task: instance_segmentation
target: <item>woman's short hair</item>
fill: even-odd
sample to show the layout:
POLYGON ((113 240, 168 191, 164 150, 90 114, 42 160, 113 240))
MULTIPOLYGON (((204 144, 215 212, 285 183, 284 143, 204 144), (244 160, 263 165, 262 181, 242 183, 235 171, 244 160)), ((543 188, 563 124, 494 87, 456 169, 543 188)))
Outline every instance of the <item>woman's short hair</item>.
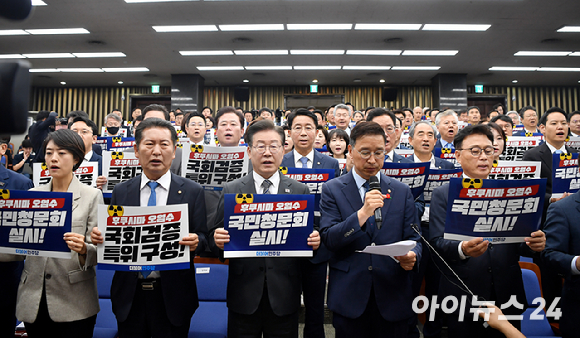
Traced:
POLYGON ((46 153, 46 147, 51 140, 59 148, 65 150, 69 152, 73 155, 74 160, 78 161, 76 165, 73 166, 73 172, 77 170, 83 162, 85 154, 85 147, 84 143, 82 139, 77 133, 72 131, 68 129, 62 129, 49 133, 44 142, 42 148, 44 153, 46 153))

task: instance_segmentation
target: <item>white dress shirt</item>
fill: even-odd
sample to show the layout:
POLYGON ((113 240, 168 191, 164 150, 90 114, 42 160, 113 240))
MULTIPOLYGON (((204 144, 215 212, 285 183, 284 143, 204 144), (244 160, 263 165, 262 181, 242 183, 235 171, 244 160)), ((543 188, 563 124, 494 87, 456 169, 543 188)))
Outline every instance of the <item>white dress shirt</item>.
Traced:
MULTIPOLYGON (((168 171, 155 182, 160 183, 156 189, 156 206, 166 206, 167 204, 168 194, 171 182, 171 171, 168 171)), ((140 190, 140 206, 147 206, 151 193, 151 188, 147 184, 150 180, 144 173, 141 175, 140 190)))
MULTIPOLYGON (((365 187, 363 187, 364 184, 367 180, 363 178, 356 172, 356 168, 353 167, 353 177, 357 186, 361 199, 364 205, 366 191, 365 187)), ((375 176, 378 178, 380 184, 380 170, 375 176)))
MULTIPOLYGON (((298 168, 302 168, 302 163, 300 160, 303 156, 296 151, 296 149, 293 150, 293 152, 295 163, 295 167, 298 168)), ((308 160, 307 164, 307 168, 312 168, 313 164, 314 154, 314 148, 310 153, 306 155, 306 156, 308 160)))
POLYGON ((567 153, 566 148, 564 143, 561 148, 557 149, 548 142, 546 140, 546 144, 550 150, 553 155, 557 150, 559 150, 564 153, 567 153))
MULTIPOLYGON (((269 187, 270 194, 277 194, 278 192, 278 188, 280 184, 280 174, 277 170, 277 172, 267 179, 273 184, 269 187)), ((263 182, 266 178, 263 177, 258 174, 254 171, 252 171, 255 187, 257 194, 263 194, 262 184, 263 182)))
POLYGON ((85 160, 88 162, 89 160, 90 162, 90 160, 93 155, 93 150, 90 150, 89 152, 85 154, 84 159, 85 160))

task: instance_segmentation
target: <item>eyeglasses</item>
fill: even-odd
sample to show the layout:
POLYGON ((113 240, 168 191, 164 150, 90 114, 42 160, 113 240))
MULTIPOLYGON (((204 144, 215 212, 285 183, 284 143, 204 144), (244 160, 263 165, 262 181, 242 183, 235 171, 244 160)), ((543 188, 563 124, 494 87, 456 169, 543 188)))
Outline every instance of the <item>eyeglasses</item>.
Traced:
POLYGON ((276 144, 272 144, 268 146, 264 145, 260 145, 253 147, 259 155, 260 154, 264 154, 268 148, 270 152, 270 153, 275 154, 279 152, 282 147, 280 145, 276 144))
POLYGON ((307 125, 303 127, 304 126, 299 125, 295 125, 297 126, 292 127, 292 130, 296 132, 300 133, 304 130, 307 132, 311 132, 317 129, 315 127, 311 125, 307 125))
POLYGON ((201 122, 195 123, 196 122, 192 122, 188 125, 191 127, 199 126, 200 127, 205 127, 205 123, 201 122))
POLYGON ((93 131, 92 130, 84 129, 78 130, 74 129, 70 129, 74 132, 80 135, 86 136, 87 135, 92 135, 93 133, 93 131))
POLYGON ((579 124, 580 122, 580 120, 571 120, 570 123, 573 124, 579 124))
POLYGON ((396 128, 392 126, 388 126, 384 129, 387 134, 394 134, 396 129, 396 128))
POLYGON ((376 151, 373 153, 369 151, 363 150, 362 152, 357 150, 356 148, 353 149, 360 155, 362 159, 368 160, 371 156, 372 154, 378 160, 384 160, 384 157, 386 153, 385 150, 380 150, 376 151))
POLYGON ((475 146, 477 147, 459 149, 459 148, 455 150, 469 150, 474 157, 478 157, 481 155, 482 151, 484 152, 487 157, 488 155, 488 157, 493 155, 495 150, 494 149, 493 147, 489 146, 483 149, 479 147, 475 146))
POLYGON ((346 113, 347 114, 343 114, 339 113, 340 114, 335 114, 336 119, 337 118, 341 117, 345 118, 350 117, 350 115, 346 113))

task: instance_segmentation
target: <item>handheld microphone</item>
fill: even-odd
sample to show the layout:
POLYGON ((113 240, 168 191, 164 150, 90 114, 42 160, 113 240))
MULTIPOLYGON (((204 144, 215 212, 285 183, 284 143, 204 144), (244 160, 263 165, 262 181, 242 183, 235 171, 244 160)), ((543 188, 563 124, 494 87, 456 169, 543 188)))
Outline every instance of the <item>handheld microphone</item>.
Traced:
MULTIPOLYGON (((380 184, 378 178, 375 176, 371 176, 369 180, 369 191, 376 190, 381 191, 380 184)), ((375 219, 376 225, 378 230, 380 230, 382 225, 382 215, 381 208, 377 208, 374 212, 375 219)))

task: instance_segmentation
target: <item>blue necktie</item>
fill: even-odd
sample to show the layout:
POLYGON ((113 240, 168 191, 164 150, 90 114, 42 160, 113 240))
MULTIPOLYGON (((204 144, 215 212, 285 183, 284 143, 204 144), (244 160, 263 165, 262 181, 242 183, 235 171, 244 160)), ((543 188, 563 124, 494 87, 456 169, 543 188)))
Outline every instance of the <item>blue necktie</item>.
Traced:
POLYGON ((149 181, 147 184, 151 189, 151 193, 149 198, 147 206, 156 206, 156 192, 155 190, 159 184, 159 183, 153 181, 149 181))
POLYGON ((300 162, 302 163, 302 168, 308 168, 307 164, 308 162, 308 158, 304 156, 300 158, 300 162))
MULTIPOLYGON (((374 231, 375 225, 375 218, 374 213, 372 216, 367 219, 367 230, 366 228, 367 233, 371 233, 374 231)), ((370 187, 369 185, 369 181, 367 179, 363 185, 363 186, 365 189, 365 198, 366 196, 367 191, 368 193, 370 187)), ((364 205, 364 201, 363 199, 363 203, 364 205)))
POLYGON ((455 149, 453 144, 451 143, 447 143, 445 147, 443 148, 454 149, 455 149))
MULTIPOLYGON (((151 188, 151 191, 147 206, 156 206, 156 187, 160 184, 154 181, 150 181, 146 184, 151 188)), ((141 273, 145 279, 146 278, 147 278, 152 271, 142 271, 141 273)))
POLYGON ((559 149, 554 152, 555 154, 559 154, 564 153, 559 149))
MULTIPOLYGON (((386 163, 389 159, 391 157, 387 154, 385 157, 385 161, 386 163)), ((368 192, 368 187, 366 187, 366 188, 368 192)), ((367 183, 364 183, 368 185, 368 180, 367 183)))

